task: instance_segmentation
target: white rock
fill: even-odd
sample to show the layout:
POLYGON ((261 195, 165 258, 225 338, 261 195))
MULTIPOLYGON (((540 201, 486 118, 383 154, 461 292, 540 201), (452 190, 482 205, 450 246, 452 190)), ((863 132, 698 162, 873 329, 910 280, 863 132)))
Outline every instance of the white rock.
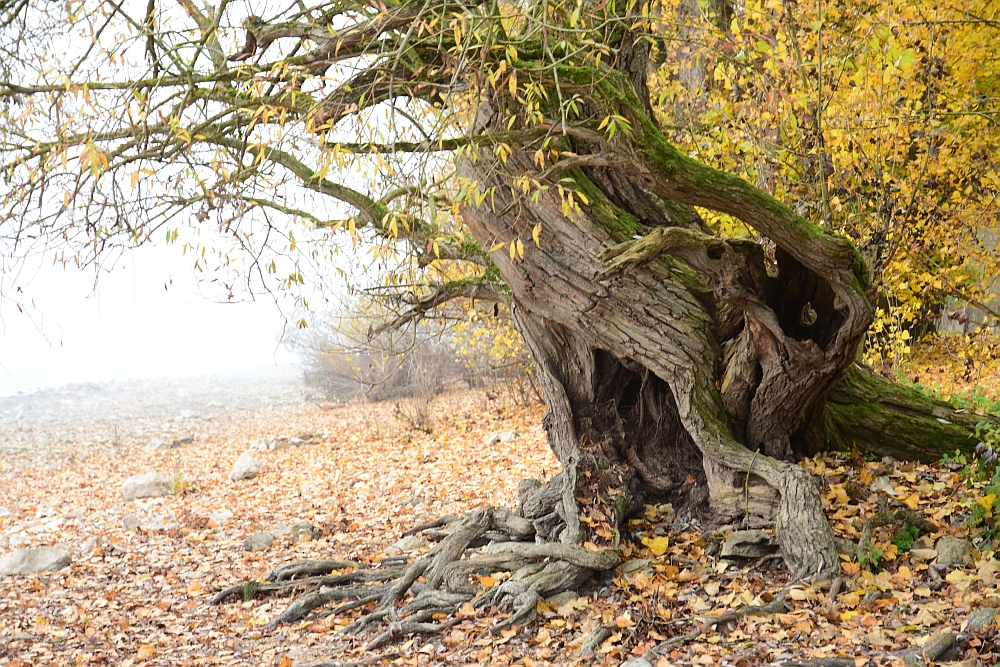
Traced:
POLYGON ((237 459, 230 472, 229 477, 230 481, 235 481, 254 478, 260 474, 261 468, 260 462, 256 460, 250 452, 245 452, 237 459))
POLYGON ((272 442, 272 440, 268 438, 258 438, 251 442, 249 446, 248 451, 252 452, 265 451, 269 449, 272 442))
POLYGON ((520 435, 520 431, 514 430, 509 431, 499 431, 488 434, 483 440, 483 445, 491 445, 497 443, 508 443, 514 440, 520 435))
POLYGON ((19 549, 8 554, 0 560, 0 575, 7 575, 45 571, 61 569, 70 565, 72 559, 68 553, 61 549, 53 547, 19 549))
POLYGON ((126 531, 132 531, 140 528, 147 531, 165 530, 178 527, 180 525, 174 514, 168 511, 153 516, 146 520, 142 520, 137 514, 131 513, 124 516, 122 521, 123 527, 126 531))
POLYGON ((234 518, 234 512, 227 510, 219 510, 211 513, 209 516, 210 519, 221 526, 224 525, 234 518))
POLYGON ((0 507, 0 518, 4 518, 9 517, 13 515, 13 512, 8 508, 4 507, 0 507))
POLYGON ((141 523, 141 527, 145 530, 165 530, 175 528, 180 525, 175 516, 170 512, 163 512, 152 517, 148 520, 141 523))
POLYGON ((887 476, 880 476, 871 485, 871 491, 882 491, 887 494, 895 497, 897 493, 892 484, 887 476))
POLYGON ((122 486, 122 491, 126 501, 141 498, 157 497, 173 494, 174 478, 164 474, 151 472, 133 476, 124 482, 122 486))
POLYGON ((409 552, 430 545, 428 542, 416 536, 412 535, 404 537, 389 547, 385 551, 386 554, 395 554, 409 552))
POLYGON ((111 544, 109 540, 102 536, 95 536, 86 540, 80 547, 80 551, 85 554, 86 554, 97 548, 102 548, 111 544))
POLYGON ((14 548, 23 547, 31 544, 31 537, 23 533, 16 533, 9 536, 9 547, 14 548))
POLYGON ((155 438, 150 440, 144 448, 145 451, 156 451, 167 448, 169 447, 169 443, 159 438, 155 438))

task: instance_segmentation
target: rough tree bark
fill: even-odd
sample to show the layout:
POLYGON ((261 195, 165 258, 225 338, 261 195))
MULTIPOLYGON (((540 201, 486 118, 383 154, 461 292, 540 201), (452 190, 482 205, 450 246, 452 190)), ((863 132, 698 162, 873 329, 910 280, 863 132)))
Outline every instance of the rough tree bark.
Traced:
MULTIPOLYGON (((614 69, 547 64, 526 70, 552 72, 550 99, 575 93, 577 118, 544 119, 521 145, 481 143, 458 159, 459 172, 482 196, 479 207, 466 203, 461 216, 483 248, 506 246, 490 257, 512 293, 514 318, 534 358, 548 411, 543 422, 563 472, 547 482, 524 481, 517 513, 490 508, 413 529, 440 542, 427 555, 412 562, 385 559, 378 568, 336 575, 326 563, 268 577, 267 591, 306 586, 316 591, 293 604, 275 623, 292 622, 319 606, 338 599, 342 612, 376 601, 377 607, 345 631, 362 632, 393 623, 368 644, 373 649, 408 633, 442 631, 453 621, 429 623, 470 600, 474 606, 508 605, 513 613, 497 630, 529 621, 539 598, 577 587, 594 574, 618 565, 619 526, 647 500, 664 498, 693 511, 708 505, 714 521, 772 525, 791 576, 836 576, 840 564, 817 484, 795 459, 829 448, 853 446, 906 458, 934 459, 957 448, 970 450, 975 418, 880 379, 856 364, 858 349, 872 318, 868 267, 855 248, 738 178, 703 165, 676 151, 656 123, 647 98, 645 42, 623 31, 614 69), (714 236, 698 214, 698 206, 740 218, 764 241, 714 236), (472 572, 512 572, 502 585, 480 594, 468 579, 472 572), (597 123, 614 115, 623 128, 612 137, 597 123), (554 163, 538 164, 542 146, 560 152, 554 163), (567 208, 563 184, 585 205, 567 208), (540 230, 538 243, 514 244, 540 230)), ((481 98, 472 136, 502 136, 520 112, 495 89, 481 98)), ((216 600, 248 594, 245 586, 222 591, 216 600)))

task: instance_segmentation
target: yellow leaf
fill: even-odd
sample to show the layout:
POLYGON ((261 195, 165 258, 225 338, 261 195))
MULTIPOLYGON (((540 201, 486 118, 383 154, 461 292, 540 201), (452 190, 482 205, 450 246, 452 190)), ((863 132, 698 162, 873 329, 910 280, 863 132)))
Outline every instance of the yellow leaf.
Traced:
POLYGON ((652 552, 654 556, 662 556, 666 551, 669 545, 669 539, 666 535, 654 538, 643 538, 642 543, 652 552))
POLYGON ((996 494, 991 493, 977 499, 977 503, 985 509, 990 509, 997 498, 996 494))
POLYGON ((490 248, 489 252, 493 252, 497 250, 505 245, 503 242, 499 242, 495 244, 490 248))
POLYGON ((489 576, 478 576, 479 583, 482 588, 487 589, 491 588, 496 585, 496 580, 489 576))
POLYGON ((536 246, 540 248, 540 239, 541 223, 537 223, 534 227, 532 231, 532 238, 535 242, 536 246))
POLYGON ((514 241, 511 241, 509 245, 509 255, 512 262, 515 258, 516 252, 516 246, 514 241))
POLYGON ((144 644, 139 646, 136 656, 139 660, 146 660, 150 658, 155 654, 155 649, 153 645, 148 644, 144 644))
POLYGON ((524 258, 524 247, 523 243, 519 237, 516 241, 517 253, 519 257, 523 260, 524 258))

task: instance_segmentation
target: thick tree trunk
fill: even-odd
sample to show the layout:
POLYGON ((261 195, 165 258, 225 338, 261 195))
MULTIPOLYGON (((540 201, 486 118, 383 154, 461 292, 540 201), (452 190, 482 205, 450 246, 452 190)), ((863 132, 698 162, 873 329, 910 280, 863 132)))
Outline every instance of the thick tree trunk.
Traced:
MULTIPOLYGON (((632 65, 598 80, 577 71, 577 83, 592 94, 596 108, 611 106, 631 123, 632 137, 613 142, 591 131, 562 129, 559 148, 573 156, 546 171, 536 168, 533 147, 517 147, 501 161, 484 146, 476 158, 460 161, 460 172, 487 194, 487 204, 463 209, 463 218, 483 245, 512 244, 540 224, 540 244, 524 243, 523 257, 504 248, 492 257, 514 295, 516 320, 536 360, 548 409, 545 423, 553 451, 576 482, 570 492, 619 524, 644 496, 658 495, 694 505, 706 490, 715 519, 774 525, 786 564, 795 575, 835 573, 840 567, 816 483, 793 459, 833 445, 844 446, 876 435, 893 438, 893 454, 929 455, 931 448, 920 440, 942 422, 922 420, 924 431, 903 417, 940 412, 943 406, 919 405, 901 390, 891 395, 853 363, 871 318, 866 265, 848 241, 833 237, 743 181, 700 164, 676 152, 664 138, 634 90, 632 65), (761 244, 709 235, 694 206, 711 208, 741 218, 775 244, 769 261, 761 244), (568 215, 553 175, 570 179, 587 204, 568 215), (518 183, 528 174, 545 185, 525 196, 518 183)), ((498 116, 490 101, 480 107, 479 130, 488 130, 498 116)), ((963 422, 940 443, 969 445, 967 423, 963 422)), ((568 520, 560 540, 579 543, 585 533, 568 520)), ((560 516, 573 517, 570 499, 560 516)), ((601 543, 593 531, 586 538, 601 543)))
POLYGON ((914 389, 894 383, 859 365, 853 365, 848 368, 844 378, 831 393, 826 403, 812 443, 812 451, 831 450, 849 450, 853 447, 880 456, 891 456, 900 460, 938 461, 945 455, 953 455, 958 451, 969 454, 981 439, 975 436, 978 423, 1000 426, 1000 419, 992 415, 979 415, 954 408, 946 402, 934 399, 914 389))
MULTIPOLYGON (((705 480, 715 513, 775 524, 786 561, 794 573, 836 570, 838 563, 829 526, 823 514, 818 487, 803 469, 768 454, 789 455, 793 443, 809 425, 810 409, 819 406, 840 368, 837 363, 823 361, 824 353, 813 341, 797 342, 782 334, 777 316, 750 290, 740 293, 743 303, 721 290, 768 286, 762 257, 749 244, 724 242, 681 226, 665 228, 678 236, 665 242, 687 261, 655 260, 635 271, 624 271, 605 281, 602 255, 621 238, 620 228, 630 213, 616 208, 600 189, 588 193, 594 205, 570 219, 563 216, 559 196, 552 190, 540 192, 533 200, 512 200, 502 171, 484 161, 466 164, 467 174, 485 187, 495 186, 496 203, 463 212, 467 223, 480 240, 508 239, 539 221, 544 225, 541 247, 527 246, 523 259, 497 253, 495 260, 517 299, 518 320, 537 361, 550 411, 547 420, 553 450, 566 467, 579 467, 593 488, 587 495, 624 513, 637 489, 670 493, 694 477, 705 480), (749 416, 735 429, 725 406, 725 398, 749 416), (820 366, 804 369, 787 362, 790 351, 820 366), (723 356, 718 340, 721 336, 741 353, 723 356), (733 437, 739 430, 754 443, 753 452, 733 437), (730 393, 719 391, 728 368, 732 378, 730 393), (516 207, 518 215, 499 216, 493 211, 516 207), (709 281, 690 267, 702 268, 709 281)), ((507 169, 531 169, 527 155, 516 152, 507 159, 507 169)), ((620 174, 606 173, 591 180, 629 182, 620 174)), ((655 198, 637 186, 629 194, 639 193, 655 211, 655 198)), ((855 343, 841 344, 852 357, 855 343)))

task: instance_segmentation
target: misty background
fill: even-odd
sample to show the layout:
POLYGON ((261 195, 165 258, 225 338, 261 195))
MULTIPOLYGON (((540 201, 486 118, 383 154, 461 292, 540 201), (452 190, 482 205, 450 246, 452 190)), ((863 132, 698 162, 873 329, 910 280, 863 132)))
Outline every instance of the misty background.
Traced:
POLYGON ((0 397, 71 383, 252 373, 289 375, 298 371, 297 357, 282 342, 294 324, 283 317, 281 295, 259 294, 251 301, 245 295, 230 303, 209 283, 200 283, 192 267, 195 258, 183 255, 178 247, 149 245, 124 254, 110 270, 66 268, 50 264, 23 267, 18 283, 22 290, 17 299, 32 306, 19 311, 12 300, 0 301, 0 397))

